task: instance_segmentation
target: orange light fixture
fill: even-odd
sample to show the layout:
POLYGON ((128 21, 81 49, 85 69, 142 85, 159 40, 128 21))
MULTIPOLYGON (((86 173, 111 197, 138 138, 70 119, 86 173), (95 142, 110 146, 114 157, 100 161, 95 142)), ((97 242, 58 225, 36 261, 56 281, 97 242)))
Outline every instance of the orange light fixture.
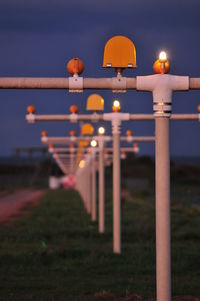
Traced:
POLYGON ((78 112, 78 106, 74 105, 71 105, 69 111, 70 109, 70 113, 73 114, 77 114, 78 112))
POLYGON ((200 114, 200 105, 198 105, 197 109, 200 114))
POLYGON ((76 135, 76 134, 75 130, 70 130, 70 133, 69 133, 71 137, 75 137, 76 135))
POLYGON ((104 100, 102 96, 98 94, 92 94, 87 98, 86 109, 87 110, 91 110, 96 112, 97 111, 103 111, 104 109, 104 100))
POLYGON ((133 132, 131 130, 127 130, 126 132, 126 136, 131 137, 129 136, 133 136, 133 132))
POLYGON ((46 132, 45 130, 41 132, 41 136, 43 137, 47 137, 48 134, 47 131, 46 132))
POLYGON ((27 108, 27 113, 29 114, 33 114, 37 111, 36 110, 34 105, 29 105, 27 108))
POLYGON ((66 67, 68 72, 72 75, 77 75, 75 74, 80 75, 84 70, 84 65, 81 59, 77 58, 74 58, 72 59, 68 62, 66 67))
POLYGON ((93 128, 92 124, 88 123, 86 123, 82 125, 81 129, 81 133, 82 135, 86 135, 86 136, 88 135, 89 136, 93 135, 94 131, 94 126, 93 128))
POLYGON ((122 69, 127 68, 136 68, 136 52, 134 43, 128 38, 124 36, 115 36, 108 40, 108 41, 105 46, 104 51, 103 67, 109 68, 114 68, 118 69, 118 68, 122 69))

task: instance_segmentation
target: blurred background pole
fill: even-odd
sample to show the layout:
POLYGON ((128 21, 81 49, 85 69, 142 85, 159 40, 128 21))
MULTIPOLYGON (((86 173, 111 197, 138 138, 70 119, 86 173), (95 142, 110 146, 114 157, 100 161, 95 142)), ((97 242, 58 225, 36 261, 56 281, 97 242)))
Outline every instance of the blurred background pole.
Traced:
POLYGON ((169 124, 169 117, 155 117, 155 137, 156 166, 156 210, 156 268, 157 290, 157 301, 171 301, 171 258, 170 235, 170 157, 169 124))
POLYGON ((115 122, 118 120, 113 120, 112 122, 113 144, 113 252, 119 254, 121 253, 121 189, 120 168, 120 122, 115 122))
POLYGON ((91 214, 92 221, 96 221, 96 154, 95 149, 92 153, 92 216, 91 214))
MULTIPOLYGON (((99 146, 99 231, 100 233, 104 233, 105 229, 105 220, 104 216, 105 212, 104 195, 104 144, 103 137, 101 137, 103 138, 98 140, 99 146)), ((101 138, 100 136, 99 138, 101 138)))
POLYGON ((87 161, 86 172, 86 184, 85 182, 86 188, 87 201, 88 211, 89 215, 91 212, 91 162, 90 158, 88 163, 87 161))

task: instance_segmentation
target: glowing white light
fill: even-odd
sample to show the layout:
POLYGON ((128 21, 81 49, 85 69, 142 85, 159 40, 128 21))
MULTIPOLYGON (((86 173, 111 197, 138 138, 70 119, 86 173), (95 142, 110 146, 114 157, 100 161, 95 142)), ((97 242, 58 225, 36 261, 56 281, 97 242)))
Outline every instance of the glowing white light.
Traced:
POLYGON ((98 132, 100 135, 104 135, 105 131, 105 128, 103 127, 99 127, 98 132))
POLYGON ((97 141, 96 140, 92 140, 90 144, 91 144, 92 147, 96 147, 97 145, 97 141))
POLYGON ((120 108, 120 102, 118 100, 114 100, 113 105, 115 108, 120 108))
POLYGON ((159 55, 159 60, 161 63, 165 63, 167 60, 167 55, 165 51, 161 51, 159 55))

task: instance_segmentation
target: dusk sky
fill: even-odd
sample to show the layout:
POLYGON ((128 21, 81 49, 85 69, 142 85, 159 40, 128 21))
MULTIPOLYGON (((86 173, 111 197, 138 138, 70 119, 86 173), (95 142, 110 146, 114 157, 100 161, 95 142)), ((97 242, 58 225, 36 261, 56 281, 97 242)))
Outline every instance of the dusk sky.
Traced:
MULTIPOLYGON (((138 69, 124 70, 123 76, 132 76, 153 74, 152 66, 160 51, 165 49, 168 54, 171 66, 171 74, 186 75, 193 77, 200 77, 200 0, 173 0, 167 1, 145 0, 32 0, 0 0, 0 76, 17 76, 62 77, 68 76, 65 65, 73 57, 80 57, 85 65, 84 77, 106 77, 115 76, 114 71, 102 68, 104 46, 108 39, 115 35, 125 35, 133 41, 136 47, 138 69)), ((80 113, 85 111, 86 100, 89 94, 96 92, 100 93, 105 99, 105 112, 110 112, 112 105, 112 101, 117 98, 121 103, 123 112, 138 113, 152 113, 152 94, 133 91, 122 94, 114 94, 110 91, 105 92, 88 90, 80 94, 73 94, 63 90, 0 90, 1 105, 0 116, 0 139, 1 143, 0 156, 9 155, 12 147, 23 146, 40 146, 40 133, 44 129, 51 135, 59 136, 68 135, 70 129, 78 129, 78 125, 63 123, 38 123, 31 125, 27 124, 25 120, 26 108, 28 104, 35 104, 38 114, 53 113, 68 113, 71 104, 78 104, 80 113)), ((171 123, 171 156, 200 156, 200 125, 198 121, 171 123)), ((200 91, 176 92, 173 98, 173 113, 197 113, 197 106, 200 102, 200 91)), ((154 131, 154 122, 133 122, 123 124, 122 133, 128 128, 132 129, 135 135, 152 135, 154 131)), ((141 154, 154 154, 154 146, 150 143, 141 145, 141 154)), ((110 133, 110 125, 106 124, 107 132, 110 133)))

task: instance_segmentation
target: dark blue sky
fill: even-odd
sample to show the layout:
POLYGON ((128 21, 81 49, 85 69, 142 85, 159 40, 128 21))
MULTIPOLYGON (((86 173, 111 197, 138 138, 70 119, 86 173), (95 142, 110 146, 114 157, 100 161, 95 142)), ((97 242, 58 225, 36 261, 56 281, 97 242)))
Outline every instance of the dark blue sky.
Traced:
MULTIPOLYGON (((102 68, 103 52, 104 46, 107 40, 114 35, 125 35, 134 41, 136 47, 138 68, 124 72, 124 76, 132 76, 148 74, 152 74, 152 65, 160 50, 167 49, 171 64, 171 73, 181 75, 200 76, 200 20, 199 16, 200 6, 200 0, 173 0, 167 1, 145 0, 64 0, 17 0, 0 0, 0 76, 38 76, 61 77, 67 75, 65 67, 67 61, 74 56, 81 58, 85 64, 84 76, 93 77, 104 77, 113 76, 114 72, 102 68)), ((68 135, 69 129, 77 128, 77 125, 62 123, 39 123, 29 126, 24 119, 27 105, 31 103, 35 104, 38 113, 66 113, 73 102, 79 106, 80 112, 84 112, 87 96, 94 91, 85 91, 81 94, 71 94, 66 91, 30 90, 0 90, 1 105, 0 116, 0 139, 1 143, 0 155, 9 155, 11 147, 22 146, 40 145, 40 131, 46 128, 50 135, 68 135)), ((200 124, 196 122, 174 122, 171 126, 171 155, 187 155, 200 156, 200 124)), ((123 94, 114 94, 109 91, 103 93, 99 91, 105 99, 105 111, 110 111, 113 99, 117 98, 121 100, 123 112, 129 112, 152 113, 152 97, 150 93, 141 93, 134 91, 123 94)), ((194 113, 200 100, 200 90, 174 94, 173 113, 194 113)), ((132 129, 136 135, 151 135, 154 131, 153 123, 143 122, 136 122, 123 125, 122 131, 128 128, 132 129)), ((142 144, 140 153, 153 154, 154 150, 153 144, 142 144)), ((111 126, 107 125, 108 133, 111 126)))

